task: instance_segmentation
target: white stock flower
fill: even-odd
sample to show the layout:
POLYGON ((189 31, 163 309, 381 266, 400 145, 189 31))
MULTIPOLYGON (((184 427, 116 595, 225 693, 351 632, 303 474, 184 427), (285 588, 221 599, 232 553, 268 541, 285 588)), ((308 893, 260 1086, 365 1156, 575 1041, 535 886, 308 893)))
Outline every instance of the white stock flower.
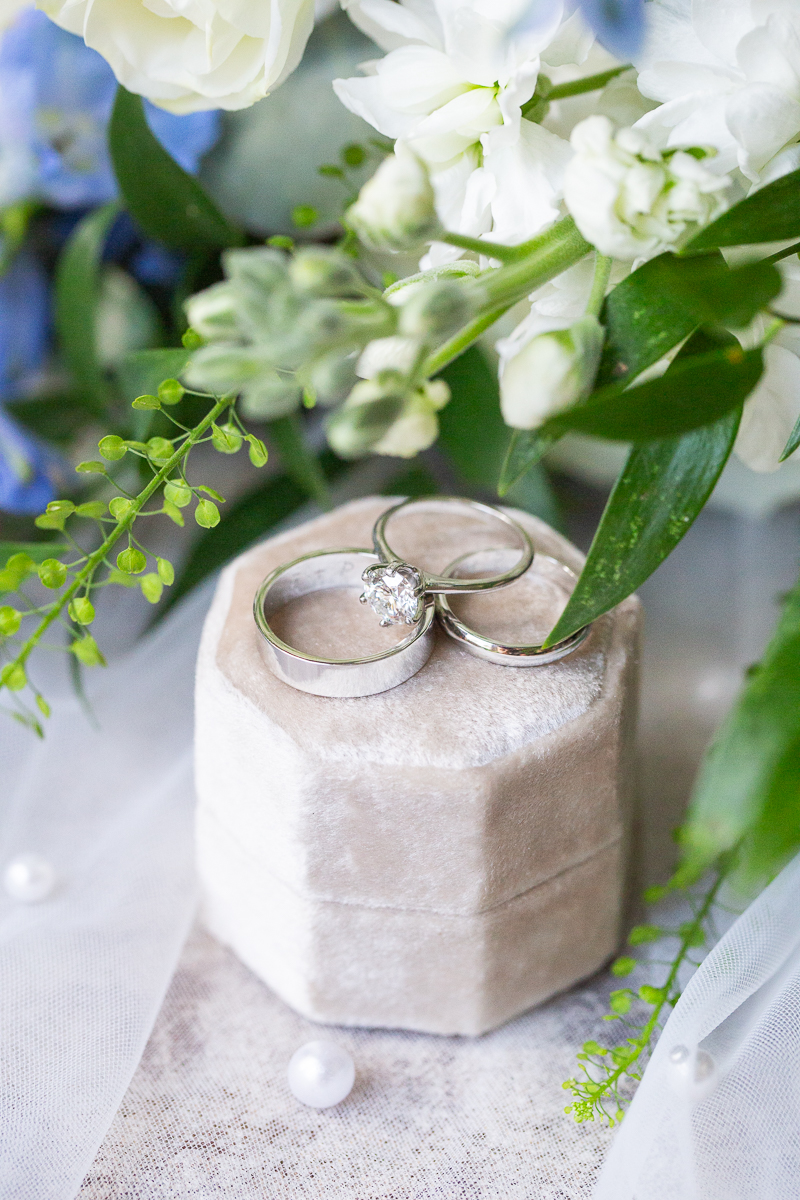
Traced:
POLYGON ((409 458, 430 447, 436 441, 439 431, 437 413, 450 399, 449 388, 442 380, 429 381, 410 395, 400 416, 383 437, 373 448, 373 452, 386 456, 409 458))
POLYGON ((385 158, 376 172, 363 186, 356 201, 347 210, 346 221, 365 245, 378 249, 386 248, 397 251, 414 249, 431 238, 440 229, 435 207, 435 197, 427 168, 417 155, 402 144, 398 144, 395 153, 385 158))
MULTIPOLYGON (((740 426, 734 447, 737 456, 752 470, 763 473, 779 470, 781 455, 800 413, 800 358, 788 348, 778 344, 770 344, 764 349, 765 371, 755 390, 745 402, 740 426)), ((800 452, 795 452, 792 458, 800 457, 800 452)))
POLYGON ((593 385, 600 359, 605 332, 595 316, 585 315, 571 325, 555 327, 540 332, 541 317, 522 323, 510 338, 497 344, 501 356, 500 385, 501 410, 506 423, 514 428, 535 429, 551 416, 568 408, 588 395, 593 385))
MULTIPOLYGON (((507 242, 519 242, 535 234, 558 217, 562 175, 571 152, 565 140, 521 117, 521 107, 533 96, 540 68, 584 61, 592 40, 578 13, 564 21, 562 0, 549 5, 547 20, 534 30, 509 36, 508 31, 519 14, 519 0, 477 1, 451 0, 344 0, 344 7, 355 23, 387 52, 385 58, 365 65, 367 77, 335 80, 334 87, 343 104, 388 137, 401 140, 430 165, 439 218, 447 229, 476 237, 489 232, 507 242)), ((439 245, 437 262, 462 252, 439 245)))
POLYGON ((313 23, 314 0, 179 0, 39 0, 38 6, 61 27, 79 35, 108 61, 119 81, 130 90, 177 114, 212 108, 241 109, 254 103, 283 81, 299 63, 313 23))
POLYGON ((712 173, 703 162, 682 149, 663 153, 652 144, 639 127, 616 130, 608 118, 597 114, 579 123, 573 131, 571 140, 575 155, 566 170, 564 185, 565 202, 582 234, 605 255, 628 260, 652 255, 676 244, 691 227, 705 224, 725 208, 723 193, 730 183, 729 177, 712 173))
POLYGON ((653 0, 649 7, 650 36, 640 61, 639 87, 644 95, 662 104, 636 123, 663 146, 700 145, 714 146, 719 154, 711 169, 723 173, 738 167, 751 182, 762 181, 763 170, 777 154, 800 137, 800 7, 795 0, 669 0, 653 0))

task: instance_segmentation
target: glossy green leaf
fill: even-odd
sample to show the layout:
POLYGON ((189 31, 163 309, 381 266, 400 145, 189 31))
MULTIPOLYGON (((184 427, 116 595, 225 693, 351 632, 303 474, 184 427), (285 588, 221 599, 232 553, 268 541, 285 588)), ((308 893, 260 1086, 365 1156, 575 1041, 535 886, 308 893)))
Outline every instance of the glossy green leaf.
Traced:
POLYGON ((528 472, 535 469, 548 449, 558 441, 562 435, 556 432, 545 434, 538 430, 522 430, 514 429, 511 433, 500 474, 498 493, 501 497, 505 497, 517 481, 528 472))
POLYGON ((175 162, 151 131, 147 123, 141 98, 119 85, 109 127, 109 147, 114 170, 126 207, 145 233, 173 248, 191 250, 202 248, 220 249, 243 244, 243 234, 228 222, 197 181, 175 162))
POLYGON ((611 440, 624 441, 645 441, 672 437, 712 424, 742 403, 756 386, 763 370, 763 357, 760 348, 744 352, 737 344, 678 358, 662 377, 626 389, 621 385, 610 385, 595 392, 584 402, 550 419, 542 428, 542 434, 560 433, 572 430, 611 440))
POLYGON ((666 252, 644 264, 615 287, 606 299, 602 319, 607 329, 607 338, 596 384, 598 388, 616 381, 629 381, 656 362, 703 324, 727 324, 743 326, 780 291, 781 281, 777 267, 764 261, 731 270, 718 252, 685 259, 666 252))
POLYGON ((733 206, 694 236, 684 248, 683 254, 714 248, 794 239, 800 237, 800 169, 772 182, 733 206))
POLYGON ((103 247, 110 227, 119 212, 119 205, 112 203, 103 206, 82 219, 70 236, 58 260, 55 281, 55 322, 60 344, 69 367, 86 402, 97 411, 103 411, 110 399, 110 389, 96 352, 96 315, 100 291, 99 273, 103 247))
POLYGON ((608 501, 579 580, 565 610, 548 639, 548 644, 557 643, 615 606, 638 588, 674 549, 705 504, 732 450, 740 418, 739 408, 713 424, 678 437, 635 445, 608 501))
POLYGON ((787 596, 778 624, 759 666, 753 670, 741 695, 719 729, 701 767, 682 837, 685 853, 680 875, 692 879, 721 854, 735 847, 744 837, 743 852, 745 867, 756 873, 774 871, 800 844, 800 581, 787 596))
MULTIPOLYGON (((445 450, 463 480, 474 487, 490 492, 498 491, 502 483, 510 431, 503 421, 500 409, 497 374, 478 347, 474 345, 440 372, 451 391, 451 400, 439 414, 440 431, 439 446, 445 450)), ((544 468, 531 469, 535 463, 524 464, 501 493, 509 502, 537 515, 551 524, 560 524, 557 505, 544 468)))
POLYGON ((798 419, 790 435, 786 445, 780 457, 781 462, 785 461, 793 453, 800 447, 800 416, 798 419))

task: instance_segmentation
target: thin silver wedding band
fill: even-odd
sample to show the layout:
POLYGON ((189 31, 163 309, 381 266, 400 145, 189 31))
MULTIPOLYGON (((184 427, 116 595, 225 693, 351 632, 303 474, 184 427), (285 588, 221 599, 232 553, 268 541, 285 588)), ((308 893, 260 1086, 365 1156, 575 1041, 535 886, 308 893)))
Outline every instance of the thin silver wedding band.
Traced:
POLYGON ((422 592, 436 594, 479 592, 508 585, 525 573, 533 562, 534 550, 530 537, 520 524, 505 512, 491 505, 466 498, 434 494, 430 496, 406 498, 388 509, 377 519, 373 531, 373 540, 376 554, 383 564, 407 566, 420 576, 422 592), (433 504, 460 505, 469 510, 500 521, 514 533, 519 543, 520 559, 507 571, 480 579, 459 579, 451 576, 430 574, 407 564, 396 554, 387 541, 386 528, 390 519, 402 510, 415 504, 433 504))
MULTIPOLYGON (((576 650, 586 639, 591 629, 591 624, 583 627, 559 643, 547 648, 540 644, 520 644, 499 642, 474 630, 454 614, 446 596, 440 594, 435 597, 437 616, 446 633, 471 654, 498 665, 513 667, 529 667, 546 665, 562 659, 576 650)), ((534 562, 545 562, 567 574, 573 588, 578 578, 565 564, 550 556, 537 553, 534 562)), ((509 552, 505 549, 499 550, 470 552, 455 560, 447 568, 448 573, 455 570, 469 559, 509 552)))
POLYGON ((316 591, 340 588, 356 589, 360 587, 363 569, 379 560, 371 550, 356 548, 312 552, 285 564, 268 574, 260 586, 254 600, 254 616, 259 635, 259 648, 270 671, 284 682, 301 691, 321 696, 345 698, 372 695, 398 686, 415 674, 427 661, 434 644, 433 620, 436 611, 432 599, 426 599, 420 619, 405 638, 387 650, 357 659, 330 659, 304 653, 284 643, 270 627, 269 618, 289 601, 316 591))

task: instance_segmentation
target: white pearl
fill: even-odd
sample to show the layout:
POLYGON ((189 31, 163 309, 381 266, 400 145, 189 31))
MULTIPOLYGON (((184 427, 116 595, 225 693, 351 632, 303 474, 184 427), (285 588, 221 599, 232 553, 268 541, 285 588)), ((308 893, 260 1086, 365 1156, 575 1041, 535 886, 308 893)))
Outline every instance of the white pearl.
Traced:
POLYGON ((682 1093, 690 1098, 692 1102, 698 1103, 712 1091, 716 1083, 716 1064, 711 1054, 701 1048, 697 1048, 694 1052, 684 1045, 676 1045, 670 1051, 668 1057, 672 1069, 674 1082, 682 1093))
POLYGON ((37 854, 23 854, 14 859, 7 865, 4 875, 4 885, 6 893, 15 900, 27 903, 34 903, 42 901, 50 896, 55 886, 56 876, 54 869, 47 860, 37 854))
POLYGON ((355 1069, 352 1057, 342 1048, 329 1040, 316 1040, 304 1045, 293 1054, 288 1069, 288 1082, 293 1095, 304 1104, 317 1109, 328 1108, 341 1102, 351 1091, 355 1077, 355 1069))

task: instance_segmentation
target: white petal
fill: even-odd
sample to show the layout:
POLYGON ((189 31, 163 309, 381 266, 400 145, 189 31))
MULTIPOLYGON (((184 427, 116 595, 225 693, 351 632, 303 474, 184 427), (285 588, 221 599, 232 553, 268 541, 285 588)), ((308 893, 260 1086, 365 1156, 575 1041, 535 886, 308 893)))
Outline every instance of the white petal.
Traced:
POLYGON ((779 459, 800 412, 800 358, 780 345, 771 344, 765 350, 766 370, 755 391, 745 404, 741 423, 734 448, 739 458, 755 472, 772 472, 779 469, 779 459))
POLYGON ((415 12, 406 4, 399 4, 391 0, 341 0, 342 7, 356 26, 385 51, 390 51, 409 44, 426 44, 438 49, 443 48, 433 8, 428 14, 424 10, 415 12))
POLYGON ((757 178, 758 171, 785 145, 800 133, 800 104, 790 96, 768 84, 754 83, 739 89, 726 101, 726 124, 741 148, 739 164, 745 175, 752 179, 757 178))
POLYGON ((364 78, 335 79, 332 84, 334 92, 346 108, 370 124, 385 136, 395 139, 404 135, 414 125, 414 118, 407 114, 398 112, 385 103, 380 82, 375 75, 364 78))

